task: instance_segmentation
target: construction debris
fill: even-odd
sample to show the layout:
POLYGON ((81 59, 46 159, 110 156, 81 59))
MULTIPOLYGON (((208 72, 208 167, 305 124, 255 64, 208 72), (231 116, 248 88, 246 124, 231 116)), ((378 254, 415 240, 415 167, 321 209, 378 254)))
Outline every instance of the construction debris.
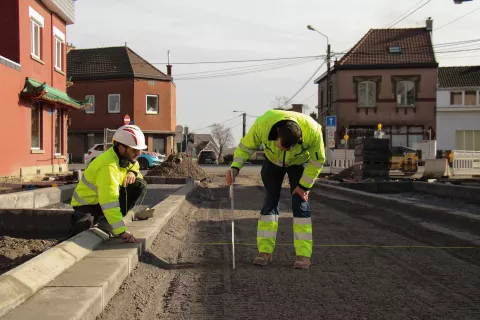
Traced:
POLYGON ((328 180, 339 181, 341 182, 345 180, 353 180, 354 178, 354 167, 352 166, 348 168, 347 168, 336 174, 327 177, 328 180))
POLYGON ((194 161, 190 157, 186 156, 182 153, 177 153, 169 156, 161 165, 154 168, 148 171, 147 176, 156 176, 168 178, 180 178, 191 177, 197 180, 203 181, 210 179, 207 173, 194 161))

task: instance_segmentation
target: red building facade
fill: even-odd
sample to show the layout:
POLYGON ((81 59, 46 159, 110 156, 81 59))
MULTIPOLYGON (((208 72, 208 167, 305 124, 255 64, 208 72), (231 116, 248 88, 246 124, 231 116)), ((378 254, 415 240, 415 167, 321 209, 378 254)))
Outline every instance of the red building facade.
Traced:
POLYGON ((0 137, 3 149, 9 152, 0 159, 0 176, 29 176, 54 172, 67 171, 67 127, 69 111, 81 109, 87 106, 86 101, 78 101, 70 98, 66 93, 66 25, 74 23, 74 0, 1 0, 0 5, 0 27, 3 31, 0 44, 0 118, 3 122, 0 137))

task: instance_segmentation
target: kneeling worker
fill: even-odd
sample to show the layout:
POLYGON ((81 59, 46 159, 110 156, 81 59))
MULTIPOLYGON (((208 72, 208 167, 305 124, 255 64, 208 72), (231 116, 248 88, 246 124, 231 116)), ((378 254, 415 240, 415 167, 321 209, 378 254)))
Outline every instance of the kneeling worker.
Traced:
POLYGON ((279 110, 270 110, 257 119, 247 134, 242 138, 238 147, 234 153, 234 158, 231 166, 232 170, 227 171, 226 178, 227 186, 231 184, 242 167, 262 143, 266 159, 263 164, 261 171, 262 180, 265 187, 265 196, 257 229, 257 243, 259 254, 254 260, 255 265, 265 265, 271 261, 276 242, 276 236, 278 228, 279 202, 285 174, 288 174, 292 199, 294 242, 296 254, 295 268, 308 269, 311 265, 311 258, 313 245, 312 232, 311 212, 308 200, 309 190, 313 187, 314 181, 320 173, 325 161, 324 148, 321 127, 313 118, 301 113, 279 110))
POLYGON ((142 149, 146 149, 144 133, 137 126, 131 125, 126 125, 119 128, 113 136, 113 146, 92 161, 84 172, 74 192, 71 203, 74 210, 72 233, 77 234, 90 228, 102 219, 106 219, 113 234, 120 237, 126 242, 137 242, 136 238, 128 232, 123 220, 128 211, 133 208, 139 199, 143 199, 147 190, 147 185, 139 171, 139 166, 137 159, 142 149))

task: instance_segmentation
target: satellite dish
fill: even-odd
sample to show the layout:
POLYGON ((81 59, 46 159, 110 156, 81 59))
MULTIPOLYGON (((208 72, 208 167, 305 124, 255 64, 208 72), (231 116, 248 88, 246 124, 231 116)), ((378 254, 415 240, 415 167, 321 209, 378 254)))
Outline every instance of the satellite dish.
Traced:
POLYGON ((183 126, 179 125, 178 124, 175 128, 175 132, 178 133, 183 133, 183 126))

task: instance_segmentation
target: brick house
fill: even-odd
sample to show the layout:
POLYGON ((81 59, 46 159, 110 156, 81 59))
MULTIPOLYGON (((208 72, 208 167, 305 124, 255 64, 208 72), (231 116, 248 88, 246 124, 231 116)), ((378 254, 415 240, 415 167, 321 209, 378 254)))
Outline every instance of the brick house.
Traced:
POLYGON ((439 67, 438 72, 437 111, 437 150, 473 150, 480 151, 480 66, 462 66, 460 67, 439 67))
POLYGON ((74 0, 1 0, 0 5, 0 28, 2 32, 2 39, 0 43, 0 117, 3 121, 0 136, 4 150, 8 150, 8 155, 0 158, 0 176, 24 176, 63 171, 68 171, 66 156, 66 131, 69 112, 86 107, 86 102, 72 99, 66 94, 66 61, 65 57, 66 25, 74 24, 74 0))
POLYGON ((393 146, 406 146, 411 147, 414 143, 428 138, 428 128, 432 133, 432 139, 435 139, 436 121, 436 104, 437 64, 431 40, 432 20, 428 19, 425 28, 383 29, 372 29, 339 60, 334 63, 331 74, 331 91, 332 111, 327 111, 326 87, 327 78, 325 74, 315 80, 319 91, 318 114, 324 116, 319 118, 320 123, 325 124, 325 115, 337 115, 337 129, 335 139, 336 147, 345 147, 340 143, 348 127, 349 137, 348 146, 353 147, 353 141, 358 136, 372 136, 377 124, 381 123, 393 146))
POLYGON ((68 94, 79 99, 87 99, 93 103, 91 108, 71 114, 71 121, 68 134, 68 151, 72 156, 74 162, 83 162, 83 155, 92 145, 104 142, 104 129, 108 128, 113 130, 124 125, 124 116, 129 115, 131 123, 140 127, 146 135, 148 150, 168 154, 173 152, 176 121, 176 87, 171 76, 171 66, 167 66, 168 75, 162 72, 149 63, 127 46, 86 49, 72 49, 67 53, 68 69, 67 75, 74 84, 68 88, 68 94))

